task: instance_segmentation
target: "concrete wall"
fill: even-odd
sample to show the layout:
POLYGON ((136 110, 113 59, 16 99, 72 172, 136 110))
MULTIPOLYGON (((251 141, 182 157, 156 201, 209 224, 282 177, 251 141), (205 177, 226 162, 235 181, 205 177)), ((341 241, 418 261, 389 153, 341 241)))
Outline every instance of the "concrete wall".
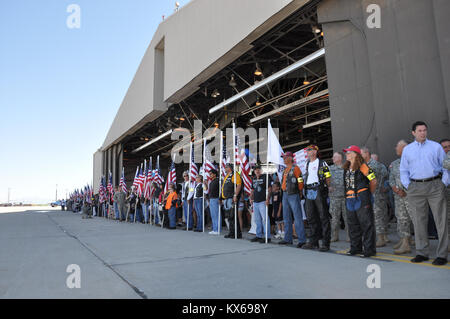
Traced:
POLYGON ((351 144, 367 145, 380 155, 383 162, 388 163, 395 158, 393 147, 400 138, 412 139, 410 126, 414 121, 423 120, 429 124, 429 138, 436 140, 450 136, 449 116, 450 110, 450 14, 450 0, 324 0, 319 4, 318 11, 319 20, 323 25, 325 42, 334 149, 339 150, 351 144), (365 23, 369 15, 366 11, 367 6, 373 2, 381 7, 381 29, 369 29, 365 23))
POLYGON ((167 110, 168 103, 176 103, 194 93, 200 84, 247 51, 251 48, 251 42, 259 37, 310 0, 193 0, 160 24, 141 62, 104 142, 102 149, 105 150, 125 136, 134 132, 146 123, 155 119, 167 110), (154 83, 159 80, 163 79, 164 83, 154 83))

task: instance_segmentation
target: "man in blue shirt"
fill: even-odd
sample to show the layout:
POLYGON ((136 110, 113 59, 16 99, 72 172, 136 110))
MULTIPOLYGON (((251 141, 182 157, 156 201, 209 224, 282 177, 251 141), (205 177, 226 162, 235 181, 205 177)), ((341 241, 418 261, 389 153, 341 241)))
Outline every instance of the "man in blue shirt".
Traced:
POLYGON ((415 237, 417 256, 410 261, 415 262, 420 262, 428 260, 429 250, 429 244, 427 227, 428 223, 428 206, 431 208, 438 232, 439 242, 437 249, 437 258, 433 261, 433 265, 443 265, 447 264, 448 246, 447 205, 446 201, 445 186, 449 183, 448 171, 442 167, 446 155, 440 144, 427 139, 427 125, 423 122, 414 122, 412 129, 412 134, 416 140, 405 147, 401 156, 400 171, 401 182, 406 189, 407 199, 410 204, 415 232, 415 237))

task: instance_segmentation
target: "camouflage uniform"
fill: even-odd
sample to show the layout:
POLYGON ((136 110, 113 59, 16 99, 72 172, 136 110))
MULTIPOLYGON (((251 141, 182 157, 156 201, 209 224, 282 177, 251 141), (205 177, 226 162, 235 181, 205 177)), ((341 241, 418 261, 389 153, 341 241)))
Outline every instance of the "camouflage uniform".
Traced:
POLYGON ((386 167, 381 163, 371 159, 367 164, 374 172, 376 177, 377 185, 376 190, 374 194, 374 211, 375 219, 376 235, 386 235, 387 233, 388 216, 387 207, 387 194, 380 191, 385 181, 388 177, 388 172, 386 167))
MULTIPOLYGON (((395 214, 397 221, 397 230, 400 238, 411 237, 411 226, 412 222, 411 217, 412 217, 409 205, 408 204, 406 196, 402 198, 394 192, 395 208, 395 214)), ((391 163, 389 167, 389 183, 392 188, 396 187, 400 189, 404 190, 400 177, 400 158, 391 163)))
POLYGON ((345 200, 344 177, 343 178, 344 171, 342 167, 335 165, 331 165, 329 168, 331 174, 329 192, 330 206, 329 211, 332 217, 331 225, 332 233, 333 237, 335 233, 339 234, 340 220, 341 214, 343 216, 346 228, 346 231, 348 231, 346 211, 345 200))
MULTIPOLYGON (((447 186, 446 190, 447 200, 447 206, 448 224, 450 228, 450 186, 447 186)), ((443 163, 443 168, 449 170, 450 172, 450 152, 448 152, 446 157, 443 163)), ((449 239, 450 237, 450 230, 449 232, 449 239)), ((450 244, 448 250, 450 251, 450 244)))

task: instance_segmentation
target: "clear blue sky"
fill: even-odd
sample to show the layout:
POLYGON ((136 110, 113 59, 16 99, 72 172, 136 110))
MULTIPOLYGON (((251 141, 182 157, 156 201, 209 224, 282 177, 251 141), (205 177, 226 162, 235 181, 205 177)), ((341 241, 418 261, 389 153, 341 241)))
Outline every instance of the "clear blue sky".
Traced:
MULTIPOLYGON (((149 43, 163 15, 168 16, 173 13, 175 0, 73 0, 69 1, 59 0, 7 0, 0 3, 0 108, 1 112, 0 121, 1 150, 0 163, 0 202, 7 202, 8 188, 11 188, 11 200, 44 203, 55 199, 55 190, 58 183, 58 197, 75 188, 79 188, 92 182, 92 155, 100 147, 149 43), (81 29, 69 29, 65 23, 69 15, 66 11, 69 4, 78 4, 81 9, 81 29)), ((182 7, 188 0, 179 1, 182 7)))

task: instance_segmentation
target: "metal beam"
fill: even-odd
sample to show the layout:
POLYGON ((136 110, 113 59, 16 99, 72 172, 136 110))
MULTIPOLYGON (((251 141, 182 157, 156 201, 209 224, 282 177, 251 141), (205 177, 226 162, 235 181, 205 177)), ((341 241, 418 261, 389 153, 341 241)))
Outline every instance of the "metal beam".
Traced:
POLYGON ((328 89, 326 89, 310 96, 300 99, 277 109, 263 114, 257 117, 250 119, 250 123, 254 123, 277 113, 285 111, 292 108, 306 103, 317 98, 319 98, 327 94, 328 94, 328 89))
POLYGON ((255 91, 271 82, 272 82, 288 74, 293 71, 298 69, 304 65, 309 63, 325 55, 325 49, 323 48, 315 52, 300 60, 284 69, 281 70, 263 80, 252 86, 237 94, 225 101, 210 109, 209 112, 211 114, 236 101, 244 96, 248 95, 250 93, 255 91))

